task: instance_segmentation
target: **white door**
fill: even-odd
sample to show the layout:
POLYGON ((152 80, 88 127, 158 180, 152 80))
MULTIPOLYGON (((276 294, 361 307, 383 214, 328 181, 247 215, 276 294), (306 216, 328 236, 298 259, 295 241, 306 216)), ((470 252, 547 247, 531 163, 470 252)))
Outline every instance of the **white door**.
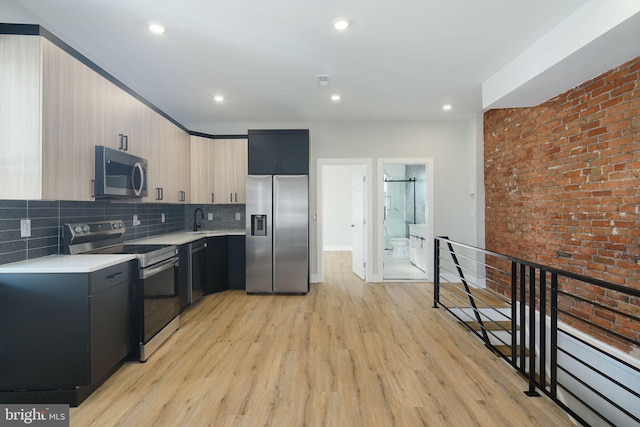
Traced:
POLYGON ((362 279, 366 281, 366 266, 365 262, 366 246, 365 219, 366 215, 365 208, 365 198, 366 194, 365 187, 365 177, 366 169, 364 165, 354 165, 352 168, 352 269, 354 273, 362 279))

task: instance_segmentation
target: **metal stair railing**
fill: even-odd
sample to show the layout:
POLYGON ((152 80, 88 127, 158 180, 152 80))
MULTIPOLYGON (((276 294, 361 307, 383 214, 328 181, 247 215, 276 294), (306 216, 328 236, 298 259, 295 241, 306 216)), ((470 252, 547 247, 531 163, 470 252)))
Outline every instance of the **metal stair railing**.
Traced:
MULTIPOLYGON (((492 346, 486 329, 483 321, 478 310, 474 297, 471 292, 470 288, 465 278, 461 265, 451 243, 447 241, 449 252, 455 265, 471 307, 472 307, 475 318, 480 328, 485 345, 491 348, 492 346)), ((444 237, 447 239, 449 237, 444 237)))
POLYGON ((531 397, 544 393, 582 425, 640 425, 640 360, 624 351, 640 348, 640 319, 637 315, 640 302, 640 289, 631 288, 511 257, 450 240, 441 236, 434 239, 434 291, 433 308, 444 308, 486 343, 488 347, 526 378, 529 387, 524 392, 531 397), (500 338, 501 333, 509 333, 509 338, 500 338), (595 301, 592 295, 604 295, 595 301), (485 286, 494 292, 481 291, 485 286), (581 314, 589 311, 595 315, 581 314))

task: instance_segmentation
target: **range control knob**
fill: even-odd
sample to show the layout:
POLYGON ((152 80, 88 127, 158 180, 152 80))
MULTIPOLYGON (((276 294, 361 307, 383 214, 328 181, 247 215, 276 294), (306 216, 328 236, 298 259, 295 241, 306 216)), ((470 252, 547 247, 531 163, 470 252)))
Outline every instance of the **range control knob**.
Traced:
POLYGON ((90 227, 88 225, 84 225, 82 229, 84 232, 88 232, 90 231, 90 227))
POLYGON ((77 233, 81 233, 83 230, 81 226, 76 226, 74 229, 75 232, 77 233))

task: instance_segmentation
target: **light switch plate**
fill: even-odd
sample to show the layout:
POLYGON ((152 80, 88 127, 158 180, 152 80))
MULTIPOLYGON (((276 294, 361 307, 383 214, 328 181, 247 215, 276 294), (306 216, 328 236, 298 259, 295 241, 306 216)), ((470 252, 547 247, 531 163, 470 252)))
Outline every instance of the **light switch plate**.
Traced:
POLYGON ((237 212, 235 215, 235 219, 238 221, 241 220, 241 213, 237 212))
POLYGON ((207 216, 207 220, 213 220, 213 213, 208 213, 207 216))
POLYGON ((20 236, 23 237, 30 237, 31 235, 31 221, 28 219, 22 219, 20 222, 20 236))
POLYGON ((166 217, 164 213, 162 213, 161 216, 161 223, 165 223, 166 219, 166 217))

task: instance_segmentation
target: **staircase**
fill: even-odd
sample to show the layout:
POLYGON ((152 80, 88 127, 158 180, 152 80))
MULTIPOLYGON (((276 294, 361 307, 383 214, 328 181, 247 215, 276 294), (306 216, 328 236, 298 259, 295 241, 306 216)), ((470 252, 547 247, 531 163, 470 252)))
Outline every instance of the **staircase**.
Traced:
POLYGON ((496 354, 510 364, 528 383, 528 396, 546 395, 566 411, 573 420, 582 425, 640 425, 640 363, 637 358, 619 349, 640 348, 640 341, 635 333, 640 325, 640 316, 633 306, 629 309, 615 303, 640 299, 640 290, 512 257, 451 240, 443 235, 434 240, 434 288, 433 307, 446 310, 496 354), (630 325, 623 328, 603 325, 590 315, 594 311, 599 311, 599 316, 617 319, 613 325, 630 325), (485 288, 490 283, 503 287, 508 298, 485 288), (593 294, 611 296, 611 300, 585 296, 583 290, 589 288, 593 294), (592 308, 587 314, 571 309, 579 304, 592 308))
MULTIPOLYGON (((465 285, 461 282, 455 283, 440 283, 440 300, 449 302, 449 312, 464 326, 482 340, 489 349, 515 367, 520 374, 527 378, 529 377, 529 371, 531 351, 526 345, 520 345, 522 335, 519 324, 515 323, 515 336, 511 316, 511 304, 505 297, 488 289, 465 285), (517 369, 521 366, 525 366, 524 370, 517 369)), ((534 374, 537 382, 541 384, 539 373, 534 374)), ((549 386, 549 379, 545 377, 545 385, 549 386)))

